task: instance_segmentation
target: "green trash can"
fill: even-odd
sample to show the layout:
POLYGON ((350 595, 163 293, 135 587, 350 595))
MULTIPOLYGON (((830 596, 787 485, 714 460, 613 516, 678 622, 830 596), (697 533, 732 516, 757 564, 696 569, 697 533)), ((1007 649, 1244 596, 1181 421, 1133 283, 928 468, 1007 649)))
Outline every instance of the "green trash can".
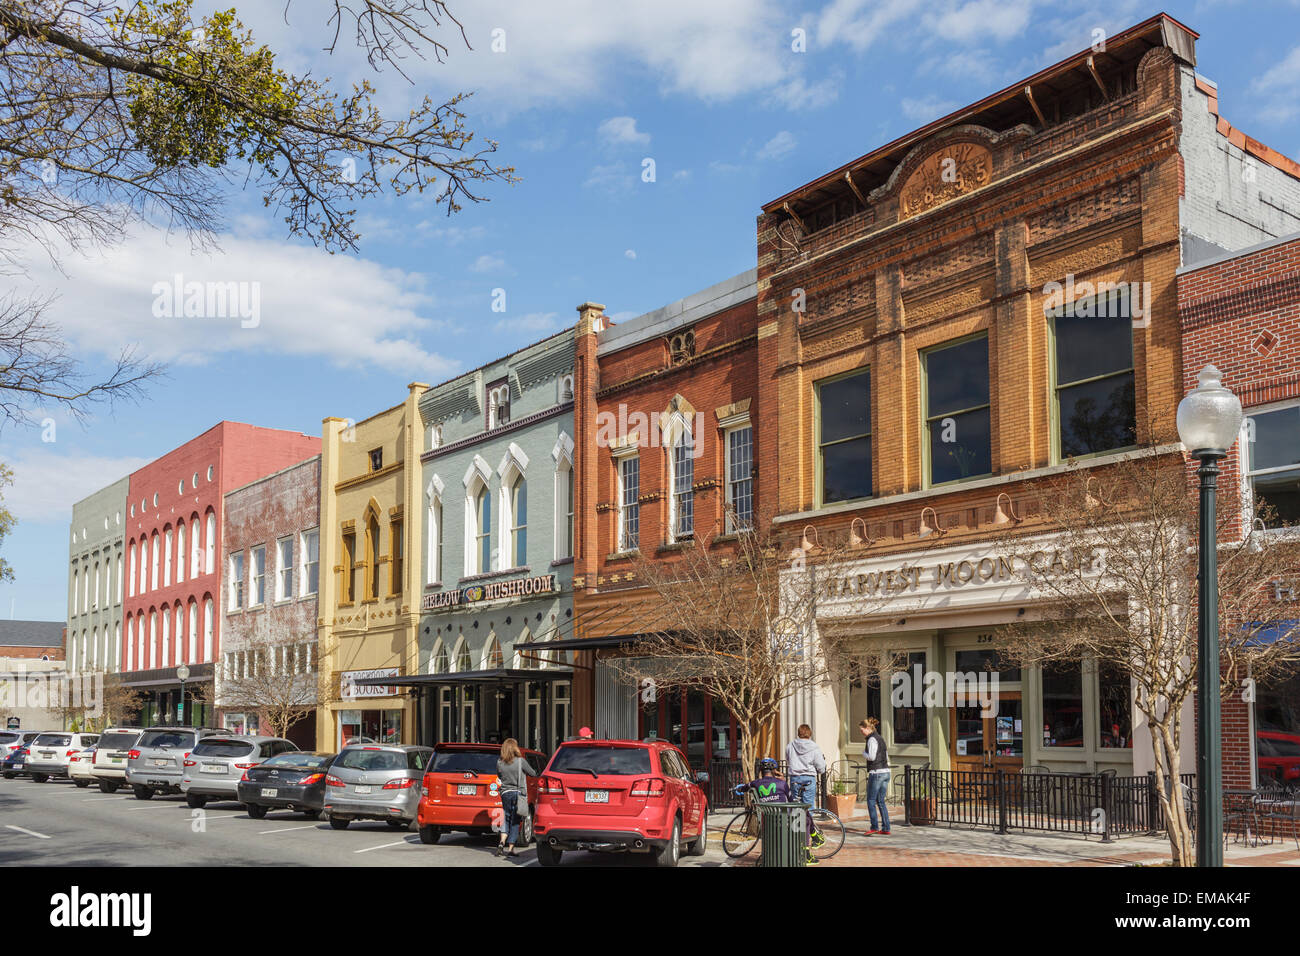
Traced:
POLYGON ((759 865, 765 867, 805 867, 807 851, 806 814, 809 807, 804 803, 759 802, 757 806, 761 821, 761 851, 759 865))

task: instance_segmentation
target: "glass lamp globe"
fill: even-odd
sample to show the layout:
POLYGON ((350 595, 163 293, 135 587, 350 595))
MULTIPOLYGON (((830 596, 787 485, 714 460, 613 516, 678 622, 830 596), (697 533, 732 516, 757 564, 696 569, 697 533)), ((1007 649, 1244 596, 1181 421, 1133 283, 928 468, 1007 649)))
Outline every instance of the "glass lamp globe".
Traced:
POLYGON ((1198 374, 1198 386, 1186 395, 1178 405, 1176 420, 1178 433, 1183 444, 1195 456, 1199 457, 1199 453, 1211 451, 1225 453, 1237 439, 1242 421, 1242 409, 1239 399, 1221 383, 1222 373, 1212 364, 1204 367, 1198 374))

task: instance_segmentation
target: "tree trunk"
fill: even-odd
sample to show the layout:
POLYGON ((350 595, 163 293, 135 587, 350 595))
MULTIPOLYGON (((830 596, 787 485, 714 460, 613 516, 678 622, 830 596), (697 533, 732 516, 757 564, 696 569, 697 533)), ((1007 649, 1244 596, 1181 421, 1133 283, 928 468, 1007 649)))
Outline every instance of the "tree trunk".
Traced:
POLYGON ((1148 714, 1148 725, 1152 740, 1155 763, 1156 784, 1171 853, 1172 866, 1181 867, 1194 865, 1190 832, 1180 778, 1176 771, 1180 764, 1179 750, 1174 744, 1167 722, 1173 717, 1167 716, 1164 721, 1157 722, 1148 714))

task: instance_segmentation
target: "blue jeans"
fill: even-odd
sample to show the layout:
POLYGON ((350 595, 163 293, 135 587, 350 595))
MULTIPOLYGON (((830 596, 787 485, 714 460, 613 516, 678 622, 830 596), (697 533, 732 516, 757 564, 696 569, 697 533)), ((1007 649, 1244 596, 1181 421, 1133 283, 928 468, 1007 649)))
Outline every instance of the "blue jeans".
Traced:
POLYGON ((870 819, 871 829, 890 833, 890 821, 886 805, 886 800, 891 772, 869 773, 869 779, 867 797, 867 803, 870 819), (877 807, 879 811, 879 826, 878 821, 877 807))
POLYGON ((517 790, 500 790, 504 815, 503 817, 502 830, 506 835, 506 844, 510 846, 516 845, 520 838, 520 818, 518 812, 518 797, 521 791, 517 790))
MULTIPOLYGON (((790 798, 792 802, 809 804, 811 806, 816 806, 816 777, 812 775, 801 775, 790 776, 789 785, 790 798)), ((815 832, 815 828, 811 812, 807 816, 807 831, 809 835, 815 832)))

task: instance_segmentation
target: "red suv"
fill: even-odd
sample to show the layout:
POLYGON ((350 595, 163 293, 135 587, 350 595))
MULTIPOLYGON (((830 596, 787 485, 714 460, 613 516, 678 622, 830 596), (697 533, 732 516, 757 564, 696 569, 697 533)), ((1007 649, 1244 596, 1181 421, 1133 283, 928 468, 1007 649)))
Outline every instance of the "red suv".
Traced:
MULTIPOLYGON (((435 844, 444 832, 461 831, 474 835, 485 835, 501 825, 501 803, 496 772, 501 745, 472 743, 440 743, 435 746, 423 778, 423 787, 417 815, 420 838, 423 844, 435 844)), ((533 750, 521 750, 522 756, 536 772, 545 765, 545 755, 533 750)), ((527 784, 529 803, 536 804, 536 777, 528 777, 527 784)), ((527 844, 530 838, 529 823, 522 822, 521 843, 527 844)))
POLYGON ((657 866, 676 866, 684 840, 690 855, 704 855, 707 836, 707 797, 699 785, 709 779, 706 773, 693 774, 682 751, 667 742, 582 739, 564 742, 557 750, 539 781, 534 826, 539 863, 544 866, 558 865, 564 850, 613 851, 648 851, 657 866))

